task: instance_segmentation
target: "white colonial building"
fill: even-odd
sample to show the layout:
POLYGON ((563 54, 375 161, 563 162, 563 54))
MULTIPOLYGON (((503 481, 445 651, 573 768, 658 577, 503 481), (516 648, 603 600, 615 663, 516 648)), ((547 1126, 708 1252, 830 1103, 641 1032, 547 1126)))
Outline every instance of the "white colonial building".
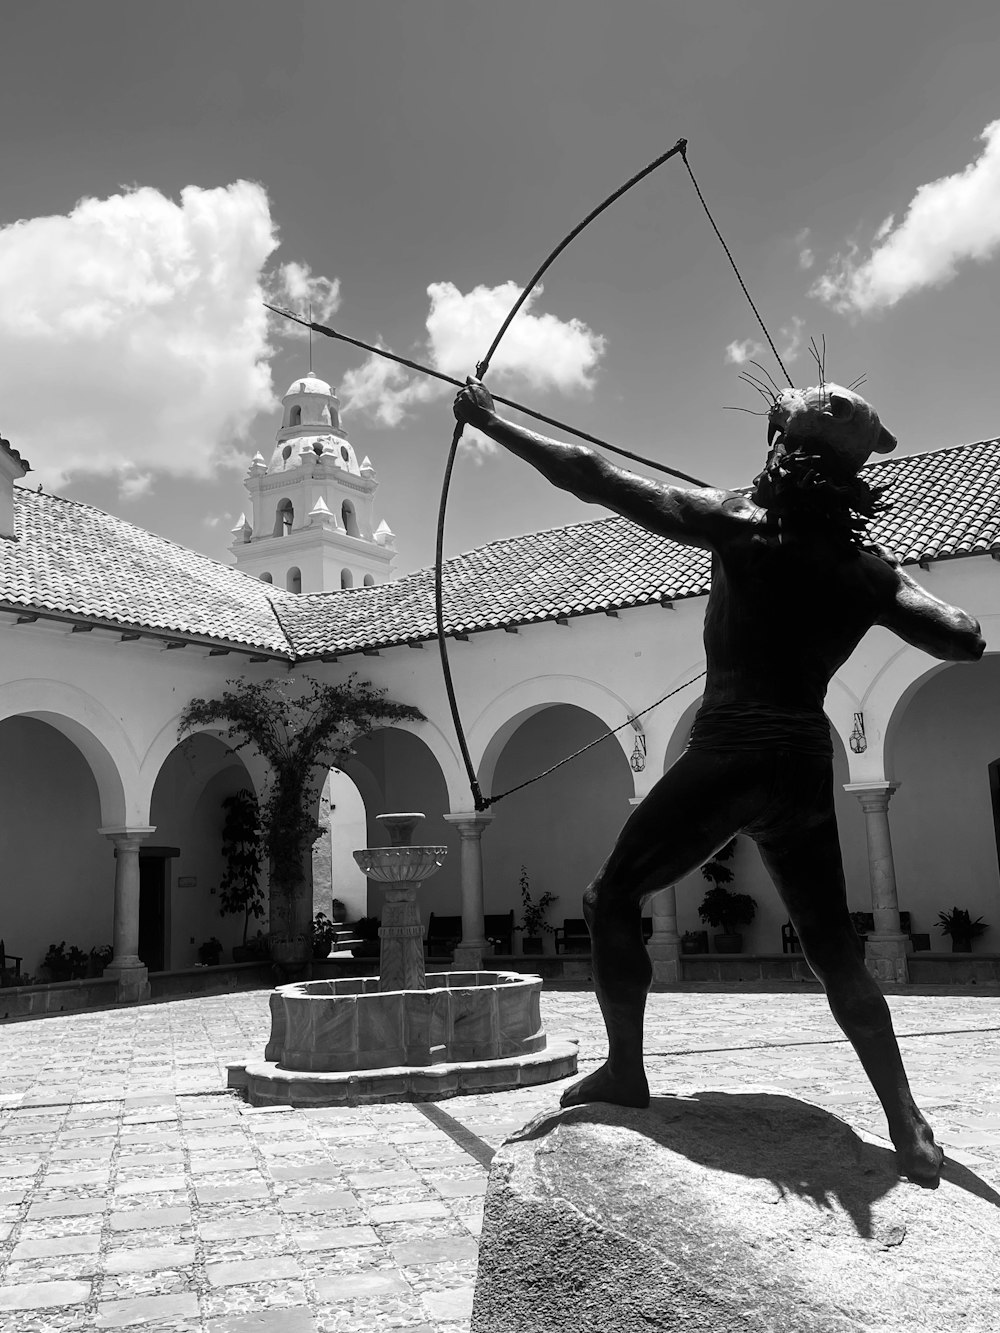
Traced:
MULTIPOLYGON (((208 935, 238 943, 243 923, 217 913, 223 797, 266 777, 253 756, 210 732, 179 741, 178 716, 191 698, 220 692, 227 679, 306 673, 334 681, 355 672, 423 711, 427 721, 384 729, 363 741, 344 774, 334 774, 323 815, 332 830, 316 905, 343 898, 352 917, 379 910, 379 896, 352 872, 349 849, 379 838, 372 818, 386 810, 423 810, 420 840, 451 845, 446 866, 423 890, 423 911, 463 915, 463 958, 473 962, 483 952, 483 914, 519 909, 518 880, 524 866, 534 894, 557 893, 552 921, 581 915, 580 897, 628 814, 682 749, 700 696, 702 622, 710 575, 709 558, 609 516, 494 543, 446 562, 445 617, 457 693, 480 786, 489 795, 506 792, 616 727, 621 729, 555 772, 476 814, 448 710, 436 646, 432 570, 392 578, 393 535, 373 511, 377 479, 368 459, 358 465, 329 386, 310 374, 291 385, 271 462, 256 457, 248 474, 249 514, 237 527, 232 569, 86 505, 13 485, 25 468, 14 448, 0 448, 0 868, 0 939, 35 974, 50 942, 88 948, 113 941, 121 996, 143 995, 147 972, 189 968, 208 935)), ((924 954, 908 955, 895 912, 909 912, 911 931, 947 948, 934 926, 939 912, 959 905, 991 925, 977 948, 986 960, 1000 942, 1000 443, 994 440, 871 464, 865 475, 887 485, 894 504, 875 534, 907 562, 930 591, 979 617, 989 649, 975 665, 945 665, 876 628, 833 680, 828 699, 850 907, 875 913, 883 977, 919 976, 924 954)), ((677 979, 677 933, 700 928, 697 908, 707 884, 696 875, 654 899, 652 948, 660 980, 677 979)), ((780 953, 784 912, 749 839, 739 840, 735 886, 758 900, 744 950, 760 957, 780 953)))

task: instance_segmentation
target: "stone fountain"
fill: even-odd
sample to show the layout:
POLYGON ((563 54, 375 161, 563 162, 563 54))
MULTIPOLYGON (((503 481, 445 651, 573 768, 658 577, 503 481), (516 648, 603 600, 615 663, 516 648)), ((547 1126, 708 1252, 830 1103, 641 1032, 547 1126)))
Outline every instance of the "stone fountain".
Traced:
POLYGON ((576 1072, 578 1050, 574 1041, 548 1041, 540 1020, 541 977, 512 972, 472 971, 426 973, 417 888, 443 865, 447 847, 412 845, 409 841, 422 813, 378 815, 389 836, 390 846, 356 851, 355 860, 368 877, 385 886, 378 976, 297 982, 277 987, 270 995, 271 1031, 263 1059, 229 1067, 229 1087, 244 1089, 252 1105, 349 1105, 396 1100, 425 1100, 532 1085, 567 1077, 576 1072))

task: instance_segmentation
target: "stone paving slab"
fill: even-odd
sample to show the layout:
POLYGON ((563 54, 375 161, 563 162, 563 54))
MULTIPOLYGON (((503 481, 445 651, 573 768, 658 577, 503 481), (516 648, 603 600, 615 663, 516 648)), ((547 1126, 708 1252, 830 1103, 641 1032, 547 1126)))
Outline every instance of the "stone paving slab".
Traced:
MULTIPOLYGON (((226 1088, 226 1066, 262 1052, 270 1027, 266 990, 116 1010, 58 1015, 4 1026, 5 1078, 0 1103, 0 1324, 28 1333, 120 1329, 143 1333, 378 1333, 467 1333, 484 1193, 492 1150, 535 1115, 555 1108, 565 1082, 423 1104, 298 1109, 249 1107, 226 1088)), ((647 1017, 647 1067, 654 1092, 770 1086, 826 1107, 859 1128, 885 1136, 881 1109, 819 993, 805 989, 712 992, 702 988, 650 995, 647 1017)), ((1000 1189, 1000 995, 969 993, 954 995, 893 994, 889 1000, 917 1100, 925 1107, 948 1154, 1000 1189)), ((592 992, 562 990, 542 993, 542 1015, 549 1033, 580 1041, 580 1073, 594 1068, 604 1054, 603 1028, 592 992)))

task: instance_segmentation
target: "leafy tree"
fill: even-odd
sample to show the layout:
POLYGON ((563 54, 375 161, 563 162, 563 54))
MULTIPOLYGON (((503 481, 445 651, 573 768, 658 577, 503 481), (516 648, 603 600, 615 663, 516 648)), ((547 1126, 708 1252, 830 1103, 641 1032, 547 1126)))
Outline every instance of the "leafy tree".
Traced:
POLYGON ((321 830, 310 812, 314 785, 322 770, 342 766, 354 752, 353 744, 384 722, 423 719, 417 708, 387 699, 383 690, 352 675, 344 683, 328 684, 307 676, 262 681, 230 680, 219 699, 192 699, 183 711, 179 726, 180 735, 222 722, 228 724, 227 736, 237 751, 251 745, 269 765, 269 784, 260 812, 263 847, 270 866, 271 929, 277 943, 291 945, 292 956, 280 961, 301 961, 310 957, 311 892, 310 850, 321 830))
POLYGON ((254 792, 245 788, 225 798, 222 803, 225 816, 222 833, 222 846, 225 868, 219 887, 219 915, 244 913, 243 945, 246 945, 250 917, 260 919, 264 914, 264 897, 259 885, 263 847, 258 803, 254 792))

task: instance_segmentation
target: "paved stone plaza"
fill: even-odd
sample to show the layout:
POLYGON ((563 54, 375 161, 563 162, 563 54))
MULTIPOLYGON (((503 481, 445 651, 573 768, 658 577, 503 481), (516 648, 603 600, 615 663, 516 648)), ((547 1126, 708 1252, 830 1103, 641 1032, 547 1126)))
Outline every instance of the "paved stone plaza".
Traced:
MULTIPOLYGON (((0 1326, 21 1332, 135 1328, 147 1333, 250 1333, 359 1333, 390 1329, 446 1333, 467 1331, 476 1264, 476 1243, 491 1152, 507 1135, 540 1111, 554 1109, 564 1083, 508 1093, 344 1110, 251 1109, 226 1089, 226 1064, 262 1050, 269 1030, 266 990, 4 1025, 0 1116, 0 1326)), ((859 1128, 885 1134, 880 1109, 818 991, 661 993, 650 996, 647 1044, 652 1091, 765 1085, 822 1104, 859 1128)), ((921 995, 907 993, 889 998, 916 1094, 949 1155, 1000 1189, 1000 994, 921 995)), ((603 1053, 603 1029, 593 993, 582 991, 544 992, 541 1011, 549 1033, 579 1037, 581 1071, 592 1068, 603 1053)))

